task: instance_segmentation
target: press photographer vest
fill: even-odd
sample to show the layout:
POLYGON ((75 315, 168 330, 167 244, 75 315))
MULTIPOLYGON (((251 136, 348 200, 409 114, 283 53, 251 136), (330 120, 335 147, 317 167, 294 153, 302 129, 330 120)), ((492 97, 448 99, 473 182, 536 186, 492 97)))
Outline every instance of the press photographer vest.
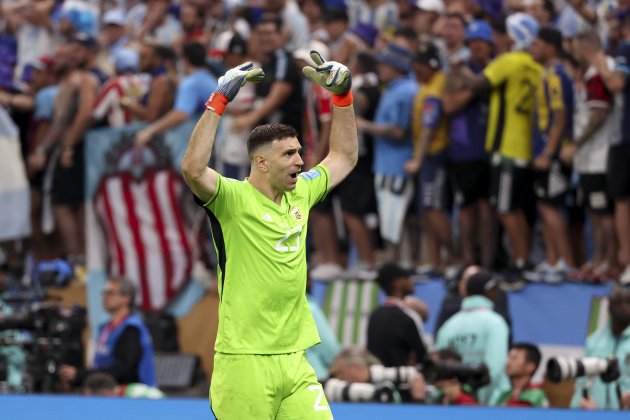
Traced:
POLYGON ((94 360, 94 367, 98 369, 105 368, 111 365, 113 361, 113 352, 117 342, 124 329, 128 327, 136 327, 140 333, 140 342, 142 350, 142 354, 138 368, 138 378, 141 383, 151 386, 157 386, 156 376, 154 362, 154 357, 151 337, 141 318, 135 314, 131 314, 107 333, 108 323, 102 325, 99 330, 99 338, 94 360), (103 334, 107 334, 105 338, 103 340, 103 334))

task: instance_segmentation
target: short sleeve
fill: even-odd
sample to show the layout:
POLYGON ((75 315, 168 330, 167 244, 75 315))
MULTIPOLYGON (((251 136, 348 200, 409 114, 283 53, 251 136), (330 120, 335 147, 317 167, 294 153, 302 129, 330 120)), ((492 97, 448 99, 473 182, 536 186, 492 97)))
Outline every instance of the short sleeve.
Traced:
POLYGON ((512 54, 502 54, 493 61, 483 70, 483 74, 490 82, 492 86, 497 86, 501 84, 507 80, 509 76, 514 70, 514 62, 512 54))
POLYGON ((613 97, 610 91, 606 87, 600 75, 598 74, 588 79, 586 83, 587 101, 588 107, 608 108, 612 106, 613 102, 613 97))
POLYGON ((565 108, 563 92, 562 83, 560 76, 556 74, 550 74, 547 81, 548 86, 548 90, 549 100, 551 110, 561 110, 565 108))
POLYGON ((48 90, 43 90, 38 92, 35 98, 34 117, 35 121, 48 120, 52 120, 53 117, 55 96, 48 90))
POLYGON ((324 165, 321 164, 316 166, 307 172, 299 173, 296 189, 307 198, 309 207, 311 207, 325 198, 329 188, 329 178, 330 178, 328 170, 324 165))
POLYGON ((429 97, 424 101, 422 117, 422 126, 432 129, 436 129, 439 125, 442 114, 442 103, 440 99, 436 97, 429 97))
POLYGON ((190 80, 183 80, 177 90, 174 108, 176 111, 180 111, 192 116, 196 114, 199 102, 199 94, 196 90, 195 84, 190 80))
POLYGON ((223 221, 235 214, 235 209, 240 209, 243 195, 241 191, 243 186, 243 182, 224 177, 217 173, 217 187, 214 194, 207 203, 203 204, 203 207, 211 211, 219 221, 223 221))

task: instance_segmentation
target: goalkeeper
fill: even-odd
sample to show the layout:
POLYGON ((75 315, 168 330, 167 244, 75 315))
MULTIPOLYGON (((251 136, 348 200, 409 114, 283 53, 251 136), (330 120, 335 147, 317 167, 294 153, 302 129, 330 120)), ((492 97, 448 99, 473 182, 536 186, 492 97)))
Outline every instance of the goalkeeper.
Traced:
POLYGON ((346 177, 356 164, 358 148, 356 124, 352 105, 351 78, 347 66, 334 62, 327 62, 314 50, 311 55, 317 67, 304 67, 303 74, 333 93, 333 116, 329 153, 321 163, 305 173, 300 173, 303 165, 300 143, 293 128, 282 124, 269 124, 256 127, 248 138, 247 147, 251 163, 250 177, 242 181, 225 178, 208 167, 218 125, 224 109, 245 83, 261 81, 264 77, 262 70, 247 63, 230 70, 220 80, 217 88, 206 104, 207 110, 201 117, 192 133, 182 164, 184 178, 211 221, 213 238, 218 257, 219 322, 210 392, 211 407, 217 419, 332 419, 332 413, 322 389, 311 366, 307 363, 304 350, 320 341, 307 303, 305 291, 307 275, 305 242, 309 210, 346 177))

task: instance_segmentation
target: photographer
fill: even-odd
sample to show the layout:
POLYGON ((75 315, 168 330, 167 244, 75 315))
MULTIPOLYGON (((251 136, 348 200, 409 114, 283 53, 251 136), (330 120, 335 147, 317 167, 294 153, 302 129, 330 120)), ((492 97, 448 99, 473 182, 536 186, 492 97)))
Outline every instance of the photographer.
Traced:
POLYGON ((111 321, 101 326, 92 370, 86 371, 71 365, 62 365, 58 373, 63 386, 67 389, 74 385, 81 384, 86 375, 92 371, 101 371, 111 374, 119 384, 138 383, 143 383, 150 386, 156 386, 156 375, 153 356, 153 349, 151 337, 141 317, 132 311, 135 297, 135 286, 129 279, 118 277, 112 277, 108 281, 103 292, 103 305, 105 309, 111 316, 111 321))
POLYGON ((630 355, 630 288, 617 288, 608 296, 610 321, 590 335, 586 341, 584 356, 605 359, 613 356, 618 360, 620 376, 617 380, 606 383, 598 376, 584 376, 576 379, 576 390, 570 405, 575 408, 594 409, 630 409, 630 355))
POLYGON ((330 370, 330 377, 322 382, 327 399, 331 402, 368 402, 373 401, 386 403, 395 402, 423 402, 425 397, 425 388, 423 378, 418 373, 415 367, 408 366, 392 367, 384 367, 377 358, 372 355, 369 351, 355 347, 346 347, 338 354, 330 370))
POLYGON ((541 353, 537 346, 529 343, 519 343, 512 346, 508 355, 508 359, 505 367, 505 371, 511 383, 512 389, 503 393, 498 400, 497 405, 515 407, 548 407, 548 402, 546 396, 541 384, 536 384, 532 383, 532 379, 539 366, 541 359, 541 353))
MULTIPOLYGON (((443 405, 455 405, 462 406, 479 405, 479 403, 472 394, 473 390, 468 385, 461 382, 455 369, 440 369, 433 380, 433 384, 440 393, 434 397, 433 403, 443 405)), ((457 365, 461 364, 462 360, 461 356, 457 352, 447 349, 443 349, 433 354, 433 358, 437 361, 457 365)))
POLYGON ((446 321, 438 332, 436 343, 436 349, 451 349, 460 354, 465 365, 476 366, 484 363, 489 371, 491 381, 489 385, 480 388, 477 395, 480 402, 490 405, 494 405, 501 394, 510 387, 504 370, 508 352, 509 328, 502 316, 493 311, 494 305, 498 296, 498 280, 491 274, 483 270, 470 276, 466 286, 466 295, 462 301, 461 310, 446 321))

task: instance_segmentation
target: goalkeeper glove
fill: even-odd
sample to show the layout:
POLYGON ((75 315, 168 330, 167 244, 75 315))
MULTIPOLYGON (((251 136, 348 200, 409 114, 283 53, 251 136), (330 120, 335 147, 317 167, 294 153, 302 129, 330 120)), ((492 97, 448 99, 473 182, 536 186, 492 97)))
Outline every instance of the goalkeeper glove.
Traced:
POLYGON ((228 103, 234 99, 240 88, 248 82, 255 83, 263 80, 265 76, 261 68, 253 68, 252 62, 247 62, 227 71, 224 75, 219 78, 217 88, 206 102, 206 109, 214 112, 221 117, 228 103))
POLYGON ((307 66, 303 68, 304 75, 333 94, 333 103, 337 106, 343 107, 352 104, 352 95, 350 90, 351 86, 351 74, 348 68, 344 65, 334 61, 325 61, 321 55, 316 50, 311 50, 310 55, 317 67, 307 66))

